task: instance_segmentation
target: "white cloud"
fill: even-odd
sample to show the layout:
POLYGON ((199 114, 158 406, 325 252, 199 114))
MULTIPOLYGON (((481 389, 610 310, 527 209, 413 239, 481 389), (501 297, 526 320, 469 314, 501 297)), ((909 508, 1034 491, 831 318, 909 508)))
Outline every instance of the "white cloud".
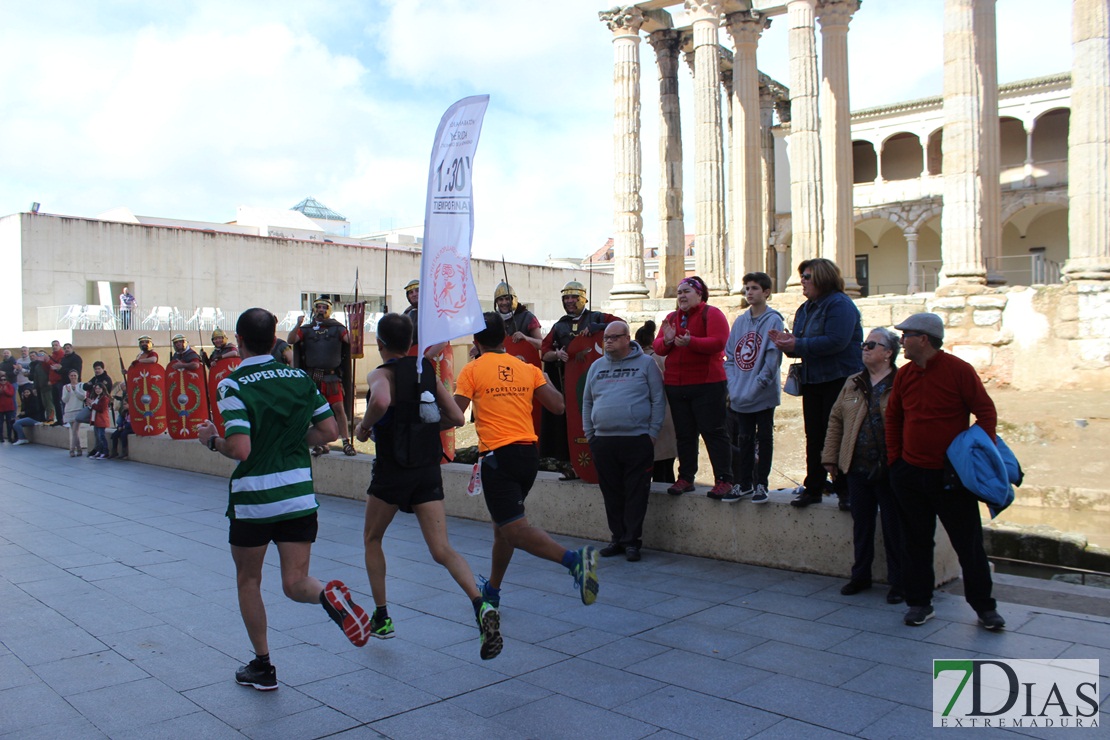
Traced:
MULTIPOLYGON (((166 5, 107 1, 18 4, 6 9, 0 36, 0 214, 24 209, 35 199, 47 211, 86 216, 123 204, 142 214, 221 221, 233 219, 236 205, 289 206, 311 194, 367 230, 376 230, 382 218, 404 226, 422 221, 430 143, 440 116, 451 102, 468 94, 490 93, 491 103, 476 160, 477 254, 538 262, 550 255, 585 255, 612 234, 612 44, 596 13, 609 3, 584 0, 539 4, 452 0, 240 0, 234 3, 200 0, 166 5)), ((852 102, 856 108, 941 93, 943 0, 902 3, 866 0, 849 31, 852 102)), ((1046 13, 1043 0, 999 0, 999 77, 1003 81, 1066 70, 1070 64, 1070 6, 1046 13)), ((657 82, 653 50, 645 41, 641 47, 644 232, 649 243, 658 239, 657 82)), ((779 18, 759 42, 760 69, 789 85, 785 18, 779 18)), ((693 232, 693 101, 689 71, 683 63, 680 72, 687 164, 686 229, 693 232)))

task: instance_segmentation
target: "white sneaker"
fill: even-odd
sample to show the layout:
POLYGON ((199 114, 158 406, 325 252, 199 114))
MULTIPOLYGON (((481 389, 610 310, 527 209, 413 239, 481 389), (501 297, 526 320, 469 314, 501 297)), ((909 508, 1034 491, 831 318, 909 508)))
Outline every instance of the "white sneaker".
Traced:
POLYGON ((29 444, 29 441, 25 439, 20 439, 13 443, 13 446, 17 446, 29 444))
POLYGON ((67 429, 71 427, 70 423, 65 423, 62 427, 67 429))
POLYGON ((757 484, 754 490, 754 494, 752 498, 752 503, 757 504, 762 504, 767 503, 769 499, 766 487, 761 484, 757 484))

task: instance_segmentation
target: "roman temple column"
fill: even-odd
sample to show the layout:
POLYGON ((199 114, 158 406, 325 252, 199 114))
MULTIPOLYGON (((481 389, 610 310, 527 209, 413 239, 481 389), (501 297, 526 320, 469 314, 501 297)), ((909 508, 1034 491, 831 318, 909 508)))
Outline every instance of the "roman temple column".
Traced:
POLYGON ((720 95, 720 64, 718 34, 720 20, 721 0, 685 0, 685 8, 692 22, 695 69, 694 91, 695 105, 695 182, 696 220, 695 253, 698 273, 706 282, 711 294, 720 295, 727 293, 725 269, 725 236, 721 104, 720 95))
MULTIPOLYGON (((980 6, 989 5, 993 9, 995 0, 945 0, 944 41, 943 164, 942 259, 941 285, 953 283, 986 283, 985 255, 989 230, 984 230, 985 202, 988 190, 999 191, 999 172, 984 172, 984 91, 988 82, 997 79, 995 74, 985 74, 981 66, 986 61, 982 50, 983 14, 980 6)), ((997 127, 997 106, 994 118, 997 127)))
POLYGON ((685 235, 683 217, 682 166, 683 162, 677 73, 678 55, 682 40, 682 32, 671 29, 663 29, 651 33, 647 38, 655 51, 659 76, 660 100, 659 146, 661 177, 659 196, 660 238, 659 265, 656 296, 660 298, 675 297, 677 286, 685 274, 685 235))
MULTIPOLYGON (((790 151, 792 258, 795 265, 804 260, 822 256, 822 235, 821 144, 819 129, 817 58, 815 32, 815 0, 787 0, 788 44, 790 61, 791 125, 789 140, 790 151)), ((800 287, 800 280, 795 270, 791 269, 788 283, 789 287, 800 287)))
POLYGON ((1110 0, 1073 0, 1072 30, 1073 54, 1070 127, 1068 141, 1069 257, 1062 271, 1068 280, 1110 280, 1110 56, 1107 52, 1110 41, 1110 0))
POLYGON ((599 13, 601 19, 613 33, 614 55, 614 200, 615 207, 614 262, 614 283, 609 295, 611 300, 643 299, 649 297, 644 278, 641 183, 640 98, 639 30, 644 18, 639 8, 629 6, 599 13))
POLYGON ((763 142, 761 138, 761 113, 756 53, 759 37, 770 21, 760 13, 748 10, 726 16, 727 28, 734 42, 733 74, 732 85, 734 97, 733 107, 732 150, 736 158, 732 164, 733 176, 730 237, 731 255, 729 266, 731 293, 743 293, 743 274, 762 268, 766 246, 763 235, 764 215, 762 192, 762 170, 763 142))
POLYGON ((822 39, 822 75, 820 135, 822 147, 823 243, 822 255, 834 261, 840 269, 848 295, 859 296, 860 288, 855 277, 855 255, 853 213, 853 165, 849 110, 848 49, 847 39, 848 26, 853 14, 859 7, 859 0, 823 0, 819 11, 822 39))

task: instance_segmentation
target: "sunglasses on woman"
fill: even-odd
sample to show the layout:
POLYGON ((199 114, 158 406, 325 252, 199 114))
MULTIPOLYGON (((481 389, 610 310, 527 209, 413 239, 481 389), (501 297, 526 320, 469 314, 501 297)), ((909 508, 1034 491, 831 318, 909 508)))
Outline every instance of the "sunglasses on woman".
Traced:
POLYGON ((871 341, 866 341, 861 343, 861 348, 868 351, 873 350, 877 347, 887 347, 879 342, 871 341))

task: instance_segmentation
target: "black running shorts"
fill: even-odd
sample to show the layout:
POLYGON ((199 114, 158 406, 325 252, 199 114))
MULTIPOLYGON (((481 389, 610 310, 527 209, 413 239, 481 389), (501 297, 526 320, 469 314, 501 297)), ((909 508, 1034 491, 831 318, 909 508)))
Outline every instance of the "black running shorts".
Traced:
POLYGON ((388 462, 380 456, 374 460, 371 482, 367 490, 368 495, 379 499, 388 504, 397 506, 404 512, 411 513, 414 506, 444 499, 441 471, 439 464, 414 468, 407 468, 388 462))
POLYGON ((309 515, 272 522, 261 522, 234 519, 230 521, 229 544, 238 547, 259 547, 267 545, 271 542, 315 542, 318 530, 318 519, 317 512, 313 511, 309 515))
POLYGON ((507 445, 497 449, 483 457, 481 470, 483 494, 493 523, 499 527, 525 517, 524 502, 536 479, 539 463, 538 449, 534 443, 507 445))

